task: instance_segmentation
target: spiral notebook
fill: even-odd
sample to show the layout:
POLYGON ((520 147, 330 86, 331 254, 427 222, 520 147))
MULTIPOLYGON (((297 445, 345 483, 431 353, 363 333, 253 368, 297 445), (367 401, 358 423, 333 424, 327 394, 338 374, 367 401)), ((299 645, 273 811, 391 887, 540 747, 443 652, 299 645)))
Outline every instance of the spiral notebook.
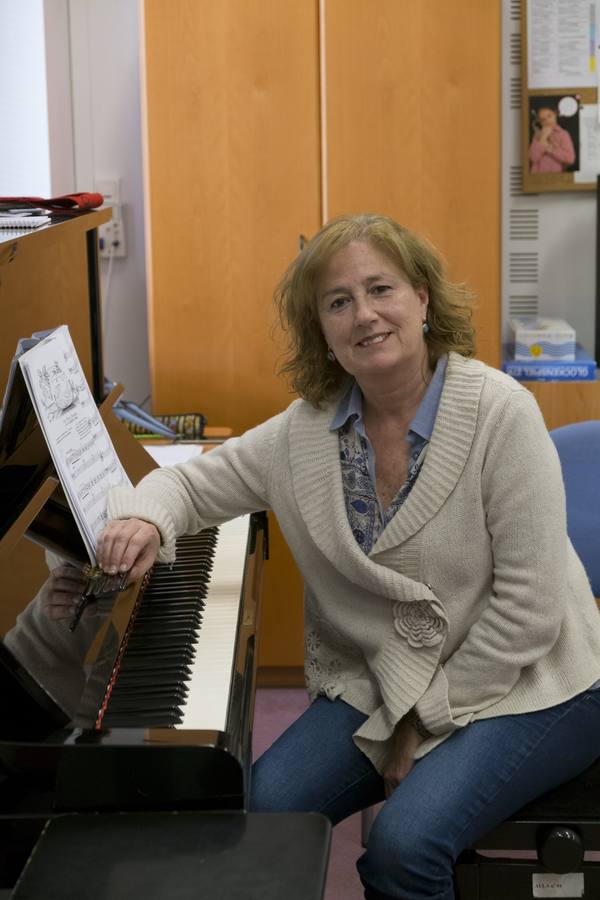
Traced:
POLYGON ((28 216, 0 216, 0 229, 7 228, 33 229, 51 222, 51 217, 46 215, 28 216))

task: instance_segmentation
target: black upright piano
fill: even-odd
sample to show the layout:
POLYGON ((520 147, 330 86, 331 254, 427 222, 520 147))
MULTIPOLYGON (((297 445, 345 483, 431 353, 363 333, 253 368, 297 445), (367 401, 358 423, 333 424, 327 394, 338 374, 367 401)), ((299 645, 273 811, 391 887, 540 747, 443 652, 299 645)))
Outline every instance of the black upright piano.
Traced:
MULTIPOLYGON (((12 885, 46 821, 59 814, 99 812, 182 810, 243 810, 247 802, 256 663, 255 644, 266 536, 266 515, 259 513, 180 540, 175 566, 156 565, 143 582, 94 603, 71 631, 72 620, 49 618, 42 591, 27 599, 0 638, 0 887, 12 885)), ((32 539, 64 560, 84 562, 84 549, 55 473, 35 415, 24 397, 5 410, 0 429, 0 557, 8 561, 18 541, 32 539)), ((100 409, 120 459, 134 482, 156 465, 111 412, 116 395, 110 395, 100 409)))

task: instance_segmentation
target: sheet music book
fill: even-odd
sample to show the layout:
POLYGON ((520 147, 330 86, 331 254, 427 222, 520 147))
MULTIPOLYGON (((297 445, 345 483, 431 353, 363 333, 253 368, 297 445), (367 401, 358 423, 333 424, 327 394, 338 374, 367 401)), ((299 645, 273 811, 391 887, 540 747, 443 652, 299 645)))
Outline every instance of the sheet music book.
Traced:
POLYGON ((0 215, 0 229, 8 228, 33 229, 47 224, 51 222, 51 218, 45 215, 29 216, 8 216, 0 215))
POLYGON ((118 457, 91 393, 67 327, 63 325, 54 330, 17 358, 59 479, 93 565, 97 564, 96 553, 97 539, 107 520, 107 495, 110 487, 131 483, 118 457))

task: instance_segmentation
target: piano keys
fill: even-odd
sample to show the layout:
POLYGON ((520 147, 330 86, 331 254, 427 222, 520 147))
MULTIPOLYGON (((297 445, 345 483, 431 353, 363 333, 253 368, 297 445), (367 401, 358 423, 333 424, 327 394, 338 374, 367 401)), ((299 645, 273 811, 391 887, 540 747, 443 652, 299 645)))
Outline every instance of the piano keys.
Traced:
POLYGON ((240 606, 240 592, 245 564, 248 517, 243 516, 214 529, 180 538, 177 544, 177 569, 157 564, 143 592, 101 707, 95 727, 146 726, 152 723, 164 727, 195 731, 226 731, 240 606))

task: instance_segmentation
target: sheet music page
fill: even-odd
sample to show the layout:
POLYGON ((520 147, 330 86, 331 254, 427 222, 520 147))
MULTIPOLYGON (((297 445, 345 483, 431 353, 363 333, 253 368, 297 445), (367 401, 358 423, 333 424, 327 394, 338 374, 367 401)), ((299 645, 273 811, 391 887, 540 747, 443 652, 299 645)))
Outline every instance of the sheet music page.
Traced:
POLYGON ((118 457, 91 393, 67 327, 60 326, 18 359, 37 415, 62 486, 85 543, 91 562, 95 564, 97 539, 107 520, 107 493, 111 487, 131 483, 118 457))

